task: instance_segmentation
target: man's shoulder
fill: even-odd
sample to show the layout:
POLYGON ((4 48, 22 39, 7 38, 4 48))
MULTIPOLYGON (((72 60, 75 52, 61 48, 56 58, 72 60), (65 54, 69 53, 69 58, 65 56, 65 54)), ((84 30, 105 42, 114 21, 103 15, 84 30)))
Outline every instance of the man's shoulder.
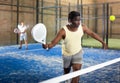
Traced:
POLYGON ((83 27, 87 26, 86 25, 82 23, 81 26, 83 27))

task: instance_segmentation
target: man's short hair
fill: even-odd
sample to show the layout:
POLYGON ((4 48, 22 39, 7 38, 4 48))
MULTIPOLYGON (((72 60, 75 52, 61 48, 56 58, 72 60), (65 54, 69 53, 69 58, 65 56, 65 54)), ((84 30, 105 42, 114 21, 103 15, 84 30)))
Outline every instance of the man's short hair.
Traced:
POLYGON ((68 16, 68 20, 70 20, 77 16, 80 16, 80 13, 76 11, 71 11, 68 16))

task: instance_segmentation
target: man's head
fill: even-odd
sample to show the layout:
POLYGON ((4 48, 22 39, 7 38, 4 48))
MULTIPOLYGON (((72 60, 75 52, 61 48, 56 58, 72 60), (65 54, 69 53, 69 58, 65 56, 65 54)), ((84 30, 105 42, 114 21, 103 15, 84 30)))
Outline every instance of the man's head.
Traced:
POLYGON ((22 25, 24 25, 24 22, 22 21, 19 23, 22 25))
POLYGON ((80 25, 80 13, 76 11, 71 11, 68 16, 68 22, 73 25, 77 27, 80 25))

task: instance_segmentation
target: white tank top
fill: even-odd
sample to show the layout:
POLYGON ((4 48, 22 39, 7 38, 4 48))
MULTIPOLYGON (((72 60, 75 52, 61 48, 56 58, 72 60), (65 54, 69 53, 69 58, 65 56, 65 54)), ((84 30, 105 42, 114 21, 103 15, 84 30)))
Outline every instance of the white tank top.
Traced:
POLYGON ((81 43, 81 39, 83 35, 83 33, 82 26, 80 25, 77 30, 78 31, 73 32, 69 30, 68 30, 67 26, 64 26, 63 28, 65 31, 66 36, 62 43, 62 54, 66 56, 71 56, 79 52, 82 48, 81 43))

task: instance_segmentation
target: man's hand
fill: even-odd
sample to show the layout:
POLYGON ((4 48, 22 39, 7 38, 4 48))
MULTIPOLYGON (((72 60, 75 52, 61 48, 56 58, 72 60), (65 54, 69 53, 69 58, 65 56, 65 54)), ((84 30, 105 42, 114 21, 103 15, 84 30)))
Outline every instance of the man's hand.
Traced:
POLYGON ((46 49, 48 48, 48 44, 42 44, 42 46, 45 50, 46 49))

